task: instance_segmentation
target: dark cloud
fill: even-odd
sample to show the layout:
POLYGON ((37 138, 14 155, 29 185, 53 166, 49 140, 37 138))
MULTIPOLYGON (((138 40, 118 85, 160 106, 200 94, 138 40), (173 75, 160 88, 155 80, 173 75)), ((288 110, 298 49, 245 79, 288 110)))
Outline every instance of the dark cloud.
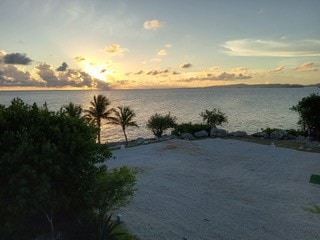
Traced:
POLYGON ((85 61, 86 59, 84 57, 78 56, 73 59, 76 60, 78 62, 85 61))
POLYGON ((140 75, 144 73, 143 70, 141 70, 137 72, 136 71, 135 75, 140 75))
POLYGON ((190 63, 182 63, 184 64, 180 65, 180 68, 191 68, 192 66, 192 64, 190 63))
POLYGON ((243 73, 237 74, 224 72, 220 74, 206 74, 206 76, 199 76, 187 79, 178 80, 178 82, 187 82, 204 81, 231 81, 245 79, 251 79, 252 77, 252 76, 241 74, 243 73))
POLYGON ((157 76, 156 75, 166 76, 171 73, 170 72, 167 68, 166 70, 161 70, 163 71, 157 70, 152 70, 148 72, 147 71, 147 75, 157 76))
POLYGON ((0 86, 12 87, 15 86, 35 86, 39 87, 44 85, 40 82, 32 78, 29 72, 28 71, 24 72, 18 69, 16 66, 12 65, 8 65, 4 67, 3 67, 1 71, 0 72, 0 86))
POLYGON ((26 54, 22 53, 13 53, 9 54, 5 54, 7 55, 3 56, 3 60, 5 64, 12 64, 27 65, 31 63, 32 61, 31 59, 26 56, 26 54))
POLYGON ((181 73, 174 71, 173 70, 172 75, 177 75, 181 74, 181 73))
POLYGON ((57 68, 56 71, 66 71, 67 67, 68 69, 68 64, 65 62, 63 62, 62 65, 57 68))

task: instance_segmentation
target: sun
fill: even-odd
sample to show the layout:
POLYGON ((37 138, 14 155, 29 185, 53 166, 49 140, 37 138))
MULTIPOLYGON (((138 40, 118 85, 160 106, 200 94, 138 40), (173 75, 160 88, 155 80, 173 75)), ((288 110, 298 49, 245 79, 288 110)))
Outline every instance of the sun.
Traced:
POLYGON ((113 75, 113 71, 111 69, 110 70, 106 64, 95 64, 90 62, 84 61, 82 63, 83 66, 83 70, 91 76, 98 79, 103 81, 107 80, 107 77, 113 75))

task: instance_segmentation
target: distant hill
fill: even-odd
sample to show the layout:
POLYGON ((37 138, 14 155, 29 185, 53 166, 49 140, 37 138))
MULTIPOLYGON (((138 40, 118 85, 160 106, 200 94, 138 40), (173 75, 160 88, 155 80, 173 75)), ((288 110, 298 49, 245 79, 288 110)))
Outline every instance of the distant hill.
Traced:
POLYGON ((228 88, 294 88, 313 87, 320 87, 320 83, 316 83, 318 84, 305 85, 299 84, 252 84, 254 85, 246 84, 241 84, 223 85, 215 86, 203 87, 206 88, 219 88, 223 87, 228 88))

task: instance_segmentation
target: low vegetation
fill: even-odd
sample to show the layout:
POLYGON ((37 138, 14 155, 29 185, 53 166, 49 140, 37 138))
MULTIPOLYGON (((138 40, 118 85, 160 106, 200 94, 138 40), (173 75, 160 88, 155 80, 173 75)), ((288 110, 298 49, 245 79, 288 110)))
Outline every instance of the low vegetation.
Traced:
POLYGON ((199 131, 206 130, 209 134, 212 126, 205 124, 194 124, 190 122, 191 123, 185 123, 177 124, 172 132, 173 135, 179 136, 183 133, 188 133, 193 134, 199 131))
POLYGON ((147 128, 151 130, 153 133, 155 137, 160 138, 165 130, 172 128, 173 128, 177 125, 176 121, 176 117, 170 115, 170 113, 163 115, 156 113, 150 117, 147 123, 147 128))
POLYGON ((217 128, 217 126, 221 125, 226 122, 227 122, 227 118, 225 114, 219 109, 214 108, 214 109, 210 111, 206 109, 205 111, 200 113, 200 115, 203 119, 203 123, 204 123, 211 126, 213 128, 217 128))
POLYGON ((301 99, 295 107, 294 105, 291 109, 294 111, 298 112, 300 118, 298 123, 303 131, 308 131, 311 138, 320 139, 320 96, 316 94, 312 94, 308 96, 301 99))

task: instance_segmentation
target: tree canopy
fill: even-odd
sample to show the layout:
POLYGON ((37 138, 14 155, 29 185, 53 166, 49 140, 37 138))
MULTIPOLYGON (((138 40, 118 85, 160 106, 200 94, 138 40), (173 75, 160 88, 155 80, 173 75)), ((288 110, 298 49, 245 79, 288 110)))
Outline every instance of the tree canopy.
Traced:
POLYGON ((301 129, 306 130, 313 131, 318 139, 320 138, 320 96, 316 94, 312 94, 308 96, 301 99, 295 107, 294 105, 291 109, 299 113, 300 118, 298 124, 303 128, 301 129))
POLYGON ((105 210, 113 209, 127 203, 133 193, 135 178, 133 172, 128 169, 109 171, 104 167, 98 167, 96 164, 110 157, 111 153, 105 145, 95 144, 95 129, 83 119, 70 116, 61 112, 50 112, 46 105, 39 107, 35 104, 31 105, 26 104, 20 99, 14 99, 8 107, 0 106, 0 234, 0 239, 23 239, 20 232, 31 226, 34 219, 47 219, 51 228, 51 232, 54 232, 54 220, 63 215, 75 218, 92 215, 98 206, 93 201, 93 191, 95 200, 102 203, 105 210), (113 201, 107 201, 104 192, 109 192, 108 197, 113 201), (117 182, 116 178, 121 178, 121 182, 117 182), (113 186, 114 182, 118 184, 113 186))
POLYGON ((150 117, 147 123, 147 128, 149 128, 153 133, 156 137, 161 137, 163 133, 166 129, 173 128, 176 126, 176 117, 170 115, 170 113, 163 115, 156 113, 150 117))
POLYGON ((203 119, 203 122, 212 127, 215 128, 219 125, 220 125, 225 122, 227 122, 227 118, 225 114, 219 109, 214 108, 214 109, 210 111, 206 109, 205 112, 201 112, 200 115, 203 119))

